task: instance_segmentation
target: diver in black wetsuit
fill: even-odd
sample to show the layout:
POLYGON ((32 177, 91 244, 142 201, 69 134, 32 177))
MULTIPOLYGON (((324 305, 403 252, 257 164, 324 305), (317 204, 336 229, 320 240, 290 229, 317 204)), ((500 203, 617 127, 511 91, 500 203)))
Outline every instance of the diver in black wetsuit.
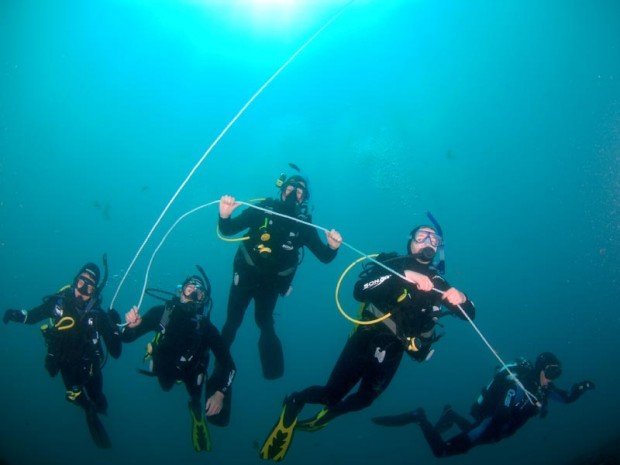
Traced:
POLYGON ((382 322, 365 326, 359 325, 348 340, 325 386, 313 386, 287 397, 279 420, 261 450, 261 457, 265 459, 281 460, 286 453, 294 430, 316 431, 326 426, 329 421, 340 415, 368 407, 388 386, 396 372, 405 352, 418 362, 426 361, 433 353, 431 346, 438 338, 434 331, 438 318, 448 315, 464 318, 457 305, 472 319, 475 311, 472 302, 462 293, 448 284, 433 265, 433 260, 439 248, 443 254, 441 237, 437 231, 438 227, 420 226, 413 230, 407 247, 408 255, 382 254, 377 259, 406 277, 407 282, 376 264, 362 274, 361 279, 355 284, 354 297, 363 303, 362 319, 367 321, 376 319, 390 312, 391 316, 382 322), (306 403, 323 404, 324 408, 312 418, 297 422, 297 416, 306 403), (356 392, 347 395, 358 383, 359 387, 356 392), (448 312, 441 312, 441 306, 447 306, 448 312))
MULTIPOLYGON (((235 375, 235 366, 228 349, 215 326, 210 322, 209 313, 204 315, 204 308, 212 306, 209 280, 199 266, 202 277, 194 275, 187 278, 181 287, 179 296, 166 301, 164 305, 153 307, 142 317, 138 314, 138 307, 133 307, 125 316, 127 325, 122 334, 122 342, 131 342, 148 332, 156 332, 154 339, 147 346, 147 358, 150 358, 151 370, 141 372, 157 377, 161 387, 166 391, 170 390, 177 381, 183 382, 190 396, 189 408, 192 419, 192 442, 196 451, 211 451, 211 442, 201 403, 202 389, 204 383, 207 400, 205 408, 207 417, 216 416, 222 412, 222 407, 235 375), (209 351, 212 351, 220 367, 206 383, 209 360, 209 351)), ((215 424, 224 425, 228 423, 228 417, 215 424)))
MULTIPOLYGON (((331 230, 327 235, 327 246, 322 242, 314 228, 251 208, 246 209, 237 218, 231 218, 231 214, 239 205, 232 196, 223 196, 220 202, 219 230, 225 235, 232 235, 248 229, 248 239, 241 243, 234 260, 233 269, 233 281, 230 290, 226 321, 222 329, 222 336, 230 348, 249 304, 253 298, 255 305, 255 321, 260 330, 259 351, 264 378, 269 379, 278 379, 284 374, 284 362, 282 345, 275 331, 273 313, 279 295, 289 295, 291 284, 299 263, 299 252, 305 245, 324 264, 334 259, 342 240, 338 232, 331 230)), ((310 195, 307 180, 295 174, 287 179, 280 176, 280 199, 266 199, 257 205, 263 208, 311 222, 307 204, 310 195)))
POLYGON ((595 389, 595 384, 589 380, 574 384, 568 392, 556 387, 553 382, 561 373, 561 364, 555 355, 546 351, 538 356, 534 366, 524 359, 520 359, 515 363, 508 366, 511 371, 534 398, 529 399, 523 389, 518 385, 505 368, 500 369, 473 406, 470 413, 474 419, 473 423, 455 412, 449 405, 445 407, 441 417, 435 426, 429 422, 422 408, 401 415, 372 418, 375 423, 386 426, 400 426, 411 423, 419 424, 427 441, 436 457, 445 457, 465 453, 475 446, 497 442, 512 435, 531 418, 537 415, 546 416, 548 398, 564 403, 572 403, 588 390, 595 389), (441 434, 447 431, 455 424, 462 431, 447 441, 443 440, 441 434))
POLYGON ((100 294, 107 278, 107 264, 104 256, 106 267, 106 276, 99 286, 100 269, 95 263, 88 263, 82 267, 74 279, 72 284, 65 287, 55 294, 44 298, 43 303, 29 311, 9 309, 5 313, 2 321, 6 324, 10 321, 31 325, 48 318, 51 322, 41 327, 47 346, 45 366, 50 376, 55 377, 60 371, 66 390, 66 400, 84 409, 89 430, 97 446, 101 448, 111 448, 111 442, 98 416, 107 412, 108 403, 103 392, 103 378, 101 368, 105 358, 102 339, 110 355, 116 359, 120 356, 122 348, 117 326, 121 319, 116 311, 104 312, 100 306, 100 294))

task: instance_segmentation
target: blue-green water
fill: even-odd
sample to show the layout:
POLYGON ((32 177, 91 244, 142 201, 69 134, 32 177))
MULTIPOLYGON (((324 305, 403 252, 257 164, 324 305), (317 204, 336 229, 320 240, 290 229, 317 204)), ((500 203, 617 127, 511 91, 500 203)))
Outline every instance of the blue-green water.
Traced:
MULTIPOLYGON (((620 109, 620 6, 614 1, 371 1, 356 1, 296 59, 256 101, 211 154, 166 216, 156 240, 182 212, 227 193, 246 199, 276 194, 273 182, 292 160, 311 176, 315 223, 340 230, 346 241, 367 252, 404 249, 409 230, 431 209, 446 231, 449 281, 469 294, 477 305, 479 326, 506 359, 552 349, 565 361, 561 386, 590 377, 599 388, 571 406, 553 404, 546 420, 534 419, 515 436, 499 444, 476 449, 446 463, 562 464, 620 435, 617 355, 619 281, 620 109)), ((316 2, 286 16, 275 6, 259 18, 249 2, 129 1, 100 2, 5 0, 0 9, 0 308, 31 308, 70 279, 81 264, 108 253, 113 276, 103 296, 109 302, 125 268, 162 208, 209 144, 258 87, 345 2, 316 2)), ((185 390, 163 393, 153 380, 137 375, 146 340, 125 346, 122 358, 105 366, 105 390, 111 407, 105 422, 115 446, 111 451, 98 451, 91 442, 80 411, 66 403, 61 380, 49 378, 43 369, 44 344, 37 328, 14 325, 0 327, 1 405, 0 454, 9 464, 259 463, 255 442, 261 443, 277 416, 283 396, 294 389, 325 382, 351 327, 336 311, 332 293, 339 274, 357 256, 345 248, 327 267, 308 254, 295 280, 295 293, 277 303, 277 328, 285 348, 286 377, 269 383, 261 377, 256 347, 258 333, 249 311, 232 351, 238 367, 231 425, 224 429, 212 428, 214 452, 198 455, 191 449, 185 390)), ((427 365, 404 361, 390 388, 367 410, 338 419, 318 434, 297 436, 286 463, 431 463, 435 461, 417 428, 381 429, 369 422, 371 416, 425 406, 434 419, 446 402, 466 411, 497 364, 467 324, 450 320, 434 357, 427 365)), ((217 212, 214 208, 192 216, 173 233, 153 265, 151 285, 171 289, 201 262, 214 282, 214 323, 223 324, 235 245, 220 242, 215 234, 217 212)), ((121 292, 116 308, 125 312, 137 299, 152 242, 121 292)), ((347 308, 356 309, 348 294, 353 278, 345 282, 347 308)))

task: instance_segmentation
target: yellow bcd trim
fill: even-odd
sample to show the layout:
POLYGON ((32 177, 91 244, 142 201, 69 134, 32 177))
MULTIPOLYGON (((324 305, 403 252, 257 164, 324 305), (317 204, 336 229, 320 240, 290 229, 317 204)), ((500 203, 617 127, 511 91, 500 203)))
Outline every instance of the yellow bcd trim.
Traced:
POLYGON ((407 337, 408 344, 407 346, 407 350, 413 352, 417 352, 419 349, 418 345, 418 341, 416 337, 407 337))
POLYGON ((272 251, 272 249, 263 245, 264 244, 259 244, 257 247, 259 253, 263 254, 264 253, 271 253, 272 251))
POLYGON ((229 242, 235 242, 247 240, 251 237, 247 236, 246 236, 238 238, 230 238, 224 237, 221 233, 219 229, 219 225, 217 225, 216 228, 216 232, 219 238, 224 241, 229 242))
MULTIPOLYGON (((245 236, 238 238, 230 238, 224 237, 221 233, 219 229, 219 225, 216 225, 216 232, 219 238, 224 241, 229 242, 235 242, 244 241, 250 239, 250 236, 245 236)), ((253 199, 248 202, 253 203, 259 202, 265 200, 265 198, 256 198, 258 199, 253 199)))
POLYGON ((82 394, 81 390, 79 391, 66 391, 66 395, 69 400, 74 401, 82 394))

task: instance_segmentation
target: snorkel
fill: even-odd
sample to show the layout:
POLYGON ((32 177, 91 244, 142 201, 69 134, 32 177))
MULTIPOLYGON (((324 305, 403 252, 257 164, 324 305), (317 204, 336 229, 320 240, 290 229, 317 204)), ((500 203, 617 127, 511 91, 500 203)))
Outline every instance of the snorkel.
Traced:
POLYGON ((429 210, 426 214, 428 218, 434 227, 437 233, 442 239, 441 243, 437 249, 436 259, 433 261, 433 265, 440 274, 443 275, 445 274, 445 253, 443 236, 443 232, 441 227, 439 223, 429 210))
POLYGON ((104 271, 104 275, 99 286, 97 288, 97 292, 96 290, 95 296, 99 296, 105 287, 106 286, 109 274, 109 270, 107 258, 107 254, 105 253, 104 252, 102 259, 104 271))
POLYGON ((208 306, 208 314, 209 316, 213 305, 211 295, 211 284, 204 270, 200 265, 197 264, 195 265, 202 277, 204 281, 205 285, 205 306, 208 306))

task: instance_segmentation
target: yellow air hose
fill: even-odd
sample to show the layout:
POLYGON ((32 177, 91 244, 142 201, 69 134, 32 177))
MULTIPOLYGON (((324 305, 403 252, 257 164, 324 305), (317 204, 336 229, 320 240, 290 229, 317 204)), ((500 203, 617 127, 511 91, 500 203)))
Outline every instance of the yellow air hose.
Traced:
POLYGON ((73 318, 68 316, 63 316, 65 317, 60 318, 58 322, 54 325, 57 330, 61 331, 68 330, 74 327, 76 323, 74 319, 73 318))
MULTIPOLYGON (((238 238, 228 238, 222 235, 218 225, 216 225, 216 232, 219 238, 220 239, 227 242, 236 242, 248 240, 251 236, 246 236, 238 238)), ((249 200, 250 203, 256 203, 265 200, 265 198, 259 198, 255 199, 249 200)))
POLYGON ((378 256, 378 254, 372 254, 370 255, 361 257, 357 259, 348 266, 343 272, 339 278, 335 290, 335 299, 337 307, 343 317, 352 322, 359 325, 371 325, 379 323, 385 320, 391 316, 391 313, 388 313, 379 318, 373 320, 369 320, 365 321, 356 319, 348 315, 343 309, 339 299, 339 295, 340 289, 342 282, 351 269, 361 262, 369 257, 373 258, 378 256))

